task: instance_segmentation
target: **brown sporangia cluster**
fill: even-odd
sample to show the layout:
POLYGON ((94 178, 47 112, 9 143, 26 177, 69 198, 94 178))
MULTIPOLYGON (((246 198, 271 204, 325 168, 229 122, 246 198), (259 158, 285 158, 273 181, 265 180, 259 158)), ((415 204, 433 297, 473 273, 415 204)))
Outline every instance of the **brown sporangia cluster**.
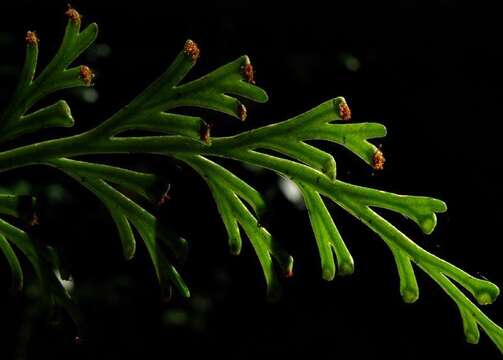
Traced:
POLYGON ((90 86, 93 85, 93 79, 95 78, 95 74, 93 72, 89 67, 85 65, 81 65, 80 68, 80 72, 79 76, 83 81, 86 86, 90 86))
POLYGON ((239 104, 237 110, 238 116, 241 121, 245 121, 247 117, 247 111, 246 107, 242 104, 239 104))
POLYGON ((375 170, 383 170, 385 161, 386 161, 382 151, 380 149, 376 149, 375 153, 374 153, 372 161, 372 165, 375 170))
POLYGON ((252 83, 250 84, 255 84, 254 74, 254 70, 252 65, 248 58, 247 58, 244 66, 242 66, 242 71, 245 78, 247 82, 252 83))
POLYGON ((35 31, 29 31, 26 33, 25 40, 28 45, 34 46, 37 46, 39 42, 39 39, 35 31))
POLYGON ((339 114, 342 120, 346 121, 351 119, 351 110, 346 102, 347 101, 342 100, 339 104, 339 114))
POLYGON ((209 124, 205 122, 204 121, 201 125, 199 133, 200 133, 200 139, 206 143, 209 144, 210 142, 210 138, 211 124, 209 124))
POLYGON ((196 43, 193 41, 189 39, 190 40, 187 40, 184 46, 184 51, 187 55, 191 57, 193 61, 195 61, 199 58, 200 54, 200 50, 196 43))
POLYGON ((80 23, 81 19, 81 15, 78 12, 78 11, 73 8, 72 8, 70 4, 68 4, 68 9, 65 13, 65 15, 69 17, 74 24, 76 24, 80 23))

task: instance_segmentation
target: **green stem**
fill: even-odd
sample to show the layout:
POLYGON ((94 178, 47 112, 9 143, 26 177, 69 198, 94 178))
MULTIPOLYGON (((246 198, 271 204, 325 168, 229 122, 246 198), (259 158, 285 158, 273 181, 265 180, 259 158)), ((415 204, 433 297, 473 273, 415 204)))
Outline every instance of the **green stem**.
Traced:
POLYGON ((142 153, 161 154, 168 155, 178 153, 204 153, 204 149, 209 146, 195 139, 188 139, 181 136, 154 136, 102 139, 91 132, 81 134, 72 136, 23 146, 10 150, 0 152, 0 172, 21 167, 44 162, 51 159, 62 157, 71 157, 83 155, 104 153, 142 153))

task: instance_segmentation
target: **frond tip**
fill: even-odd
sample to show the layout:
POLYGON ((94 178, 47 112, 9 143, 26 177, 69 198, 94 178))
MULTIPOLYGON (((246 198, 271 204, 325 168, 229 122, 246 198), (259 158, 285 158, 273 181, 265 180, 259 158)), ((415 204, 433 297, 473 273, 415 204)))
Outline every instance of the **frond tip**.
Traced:
POLYGON ((200 54, 200 50, 196 43, 193 41, 189 39, 188 39, 185 44, 184 47, 184 52, 194 61, 195 61, 199 58, 200 54))
POLYGON ((351 110, 346 101, 344 100, 346 99, 342 99, 339 103, 339 114, 341 119, 347 121, 351 119, 351 110))
POLYGON ((71 7, 72 6, 68 4, 68 9, 65 13, 66 16, 75 24, 79 24, 81 20, 81 16, 78 11, 71 7))
POLYGON ((376 149, 372 159, 372 165, 375 170, 383 170, 384 168, 385 158, 382 151, 380 149, 376 149))
POLYGON ((79 75, 82 80, 86 86, 90 86, 93 85, 93 79, 95 78, 95 74, 93 72, 88 66, 82 65, 80 67, 80 71, 79 75))
POLYGON ((255 80, 254 69, 248 56, 246 56, 244 65, 242 66, 243 74, 247 82, 252 83, 250 84, 255 84, 255 80))
POLYGON ((39 42, 39 39, 35 31, 27 31, 25 38, 26 43, 30 46, 37 46, 39 42))

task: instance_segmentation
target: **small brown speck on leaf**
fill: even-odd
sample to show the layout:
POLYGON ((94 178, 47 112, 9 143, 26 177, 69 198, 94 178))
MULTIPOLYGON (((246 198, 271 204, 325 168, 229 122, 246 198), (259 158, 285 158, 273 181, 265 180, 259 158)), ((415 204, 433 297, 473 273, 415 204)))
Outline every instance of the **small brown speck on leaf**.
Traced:
POLYGON ((70 4, 68 4, 68 9, 65 13, 65 15, 69 17, 74 24, 76 24, 80 23, 81 19, 81 15, 78 12, 78 11, 73 8, 72 8, 70 4))
POLYGON ((37 46, 39 42, 39 39, 35 31, 29 31, 26 33, 25 40, 28 45, 34 46, 37 46))
POLYGON ((250 84, 255 84, 254 74, 254 70, 252 65, 248 58, 246 58, 246 60, 245 64, 242 68, 243 74, 247 82, 252 83, 250 84))
POLYGON ((86 86, 90 86, 93 85, 93 79, 95 78, 95 74, 93 72, 88 66, 83 65, 81 66, 80 67, 80 77, 83 81, 86 86))
POLYGON ((200 139, 206 143, 208 144, 210 141, 210 135, 211 125, 205 122, 204 121, 201 125, 200 130, 200 139))
POLYGON ((35 213, 34 212, 31 218, 28 222, 28 224, 30 227, 34 227, 35 226, 40 225, 40 223, 38 215, 35 213))
POLYGON ((196 43, 193 41, 189 39, 190 40, 187 40, 184 47, 184 51, 187 55, 191 57, 193 61, 195 61, 199 58, 200 54, 200 50, 196 43))
POLYGON ((238 110, 238 115, 241 121, 245 121, 247 117, 247 111, 246 107, 242 104, 239 104, 238 107, 237 112, 238 110))
POLYGON ((376 170, 383 170, 385 161, 385 158, 382 151, 380 149, 376 149, 376 150, 373 157, 372 164, 373 168, 376 170))
POLYGON ((170 186, 168 186, 168 188, 161 196, 155 205, 158 209, 172 199, 169 193, 170 191, 170 186))
POLYGON ((351 110, 345 100, 342 100, 339 105, 339 114, 341 118, 341 119, 346 121, 351 119, 351 110))

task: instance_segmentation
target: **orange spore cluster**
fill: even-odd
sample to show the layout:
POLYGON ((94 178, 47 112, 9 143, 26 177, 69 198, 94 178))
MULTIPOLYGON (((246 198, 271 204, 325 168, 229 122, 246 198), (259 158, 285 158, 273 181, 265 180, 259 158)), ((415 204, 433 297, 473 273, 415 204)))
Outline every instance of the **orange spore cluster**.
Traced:
POLYGON ((344 100, 340 102, 339 107, 339 114, 341 118, 341 119, 346 121, 351 119, 351 110, 346 102, 344 100))
POLYGON ((83 81, 86 86, 91 86, 93 83, 93 79, 95 78, 95 74, 93 72, 88 66, 84 65, 83 65, 81 66, 80 67, 80 77, 83 81))
POLYGON ((68 9, 65 13, 65 15, 69 17, 71 21, 75 24, 78 24, 81 20, 81 16, 78 12, 78 11, 71 7, 71 5, 68 5, 68 9))
POLYGON ((184 47, 184 51, 187 55, 191 57, 193 61, 195 61, 199 58, 200 54, 200 50, 196 43, 193 41, 189 39, 190 40, 187 40, 184 47))
POLYGON ((254 70, 252 65, 248 60, 242 68, 243 70, 243 74, 247 82, 252 83, 250 84, 255 84, 254 74, 254 70))
POLYGON ((245 121, 247 117, 247 111, 246 107, 242 104, 239 104, 238 107, 237 112, 238 110, 238 116, 241 121, 245 121))
POLYGON ((29 31, 26 33, 25 40, 28 45, 34 46, 37 46, 39 42, 39 39, 35 31, 29 31))
POLYGON ((372 162, 372 165, 375 170, 383 170, 384 168, 385 158, 382 151, 379 149, 377 149, 374 154, 372 162))

